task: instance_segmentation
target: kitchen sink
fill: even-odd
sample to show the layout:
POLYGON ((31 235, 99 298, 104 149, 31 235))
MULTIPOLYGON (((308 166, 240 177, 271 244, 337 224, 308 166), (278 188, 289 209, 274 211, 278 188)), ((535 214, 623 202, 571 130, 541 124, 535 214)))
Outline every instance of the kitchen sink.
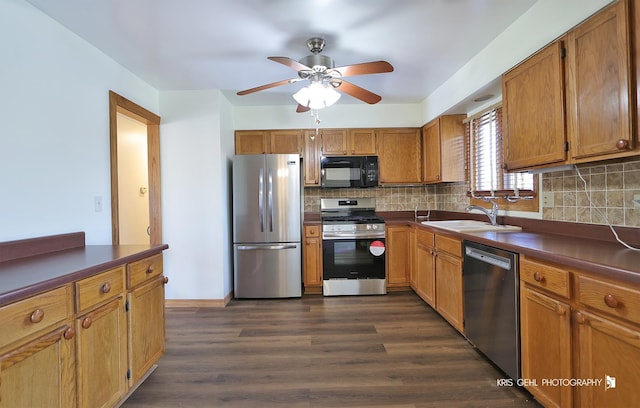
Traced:
POLYGON ((487 232, 485 231, 504 232, 520 231, 523 229, 519 226, 505 225, 493 225, 488 222, 473 220, 444 220, 440 221, 424 221, 420 223, 426 226, 433 227, 456 232, 487 232))

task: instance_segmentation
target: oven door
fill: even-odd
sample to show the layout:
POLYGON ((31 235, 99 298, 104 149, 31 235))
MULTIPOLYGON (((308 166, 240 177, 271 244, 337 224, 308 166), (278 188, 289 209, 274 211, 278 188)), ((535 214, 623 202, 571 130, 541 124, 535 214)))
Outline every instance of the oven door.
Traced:
POLYGON ((385 238, 354 238, 352 239, 324 239, 322 244, 323 256, 323 279, 385 279, 385 238))

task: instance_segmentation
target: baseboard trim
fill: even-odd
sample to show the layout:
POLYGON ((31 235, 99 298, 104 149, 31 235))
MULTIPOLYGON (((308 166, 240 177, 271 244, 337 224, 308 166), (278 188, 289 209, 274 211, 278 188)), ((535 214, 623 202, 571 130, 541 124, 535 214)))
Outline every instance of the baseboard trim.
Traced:
POLYGON ((165 306, 168 308, 224 308, 230 302, 233 297, 233 293, 229 293, 224 299, 165 299, 165 306))

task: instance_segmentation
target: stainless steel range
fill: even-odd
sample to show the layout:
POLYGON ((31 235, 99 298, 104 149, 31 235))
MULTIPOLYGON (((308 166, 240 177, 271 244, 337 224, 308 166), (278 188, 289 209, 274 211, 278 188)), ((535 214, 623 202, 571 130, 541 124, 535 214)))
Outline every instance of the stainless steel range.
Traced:
POLYGON ((356 198, 352 199, 321 199, 323 266, 323 296, 353 295, 373 295, 386 294, 385 257, 385 227, 384 220, 375 214, 375 198, 356 198))

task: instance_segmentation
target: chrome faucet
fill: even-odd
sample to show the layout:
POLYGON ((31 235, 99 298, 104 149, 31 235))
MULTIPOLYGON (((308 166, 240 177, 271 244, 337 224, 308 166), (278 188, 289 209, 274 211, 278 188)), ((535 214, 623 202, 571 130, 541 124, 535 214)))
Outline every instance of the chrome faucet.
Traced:
POLYGON ((490 211, 489 209, 479 206, 473 205, 466 207, 465 212, 469 212, 473 210, 478 210, 486 214, 489 219, 491 223, 491 225, 497 225, 498 205, 493 201, 491 201, 492 207, 490 211))

